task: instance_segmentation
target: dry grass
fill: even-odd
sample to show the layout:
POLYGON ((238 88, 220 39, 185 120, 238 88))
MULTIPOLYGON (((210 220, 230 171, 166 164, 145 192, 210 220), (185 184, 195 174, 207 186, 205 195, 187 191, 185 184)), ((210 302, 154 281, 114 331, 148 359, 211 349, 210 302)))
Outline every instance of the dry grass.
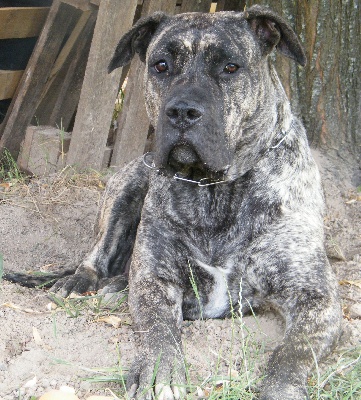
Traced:
POLYGON ((41 218, 45 214, 50 215, 51 207, 60 204, 70 205, 85 191, 97 192, 100 198, 105 186, 105 176, 97 171, 91 170, 85 173, 78 173, 73 167, 68 166, 61 171, 46 177, 30 177, 22 175, 20 171, 5 175, 0 175, 0 203, 23 208, 29 211, 38 214, 41 218))

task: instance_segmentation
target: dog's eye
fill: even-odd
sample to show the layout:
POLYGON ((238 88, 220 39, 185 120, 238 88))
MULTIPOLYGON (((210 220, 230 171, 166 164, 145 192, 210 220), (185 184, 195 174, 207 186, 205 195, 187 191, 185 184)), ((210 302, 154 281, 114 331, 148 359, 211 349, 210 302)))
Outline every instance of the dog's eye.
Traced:
POLYGON ((232 63, 228 63, 224 68, 223 72, 230 74, 235 73, 239 68, 240 67, 236 64, 232 63))
POLYGON ((155 62, 154 69, 157 71, 155 72, 161 73, 166 72, 168 69, 168 65, 166 61, 165 60, 161 60, 156 63, 155 62))

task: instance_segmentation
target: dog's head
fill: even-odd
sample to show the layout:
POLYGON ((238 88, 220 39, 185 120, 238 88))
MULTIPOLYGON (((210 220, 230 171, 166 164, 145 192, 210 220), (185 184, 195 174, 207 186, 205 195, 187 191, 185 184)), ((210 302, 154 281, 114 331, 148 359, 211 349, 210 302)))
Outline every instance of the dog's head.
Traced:
MULTIPOLYGON (((190 179, 221 175, 234 163, 247 164, 256 144, 260 149, 269 139, 254 134, 255 127, 262 133, 265 124, 278 117, 264 118, 272 113, 275 101, 267 60, 268 56, 274 48, 302 65, 306 63, 305 55, 297 37, 287 22, 267 8, 255 6, 242 13, 224 12, 211 14, 191 13, 168 16, 160 12, 140 20, 119 42, 109 66, 109 72, 130 62, 136 52, 146 65, 145 82, 145 94, 148 113, 152 124, 155 128, 156 141, 154 163, 158 169, 175 173, 190 179)), ((238 165, 237 170, 245 172, 245 165, 238 165)))

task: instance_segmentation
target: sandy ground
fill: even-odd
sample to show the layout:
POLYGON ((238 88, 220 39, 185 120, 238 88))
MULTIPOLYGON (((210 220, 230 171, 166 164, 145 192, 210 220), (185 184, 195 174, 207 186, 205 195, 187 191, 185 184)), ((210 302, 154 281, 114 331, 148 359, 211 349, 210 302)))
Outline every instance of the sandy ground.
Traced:
MULTIPOLYGON (((38 289, 28 289, 3 281, 0 290, 0 400, 21 399, 27 400, 33 395, 37 396, 50 389, 66 385, 74 387, 82 400, 92 393, 106 393, 106 389, 117 385, 94 383, 81 378, 94 376, 94 369, 109 368, 119 365, 123 368, 127 367, 134 354, 134 337, 125 305, 114 313, 122 323, 116 327, 98 320, 107 315, 105 308, 99 313, 95 313, 96 304, 90 305, 76 318, 72 318, 62 309, 49 310, 50 301, 45 291, 38 289)), ((79 177, 70 181, 59 175, 38 179, 33 179, 26 185, 0 186, 0 251, 3 255, 5 271, 26 271, 55 269, 61 266, 78 264, 91 245, 92 232, 95 215, 102 191, 102 184, 97 178, 85 179, 79 177)), ((350 171, 344 166, 340 174, 342 160, 332 160, 315 153, 323 178, 328 209, 325 224, 328 254, 339 279, 344 311, 344 332, 340 346, 349 347, 361 344, 361 289, 358 285, 361 281, 361 195, 356 193, 356 185, 360 185, 360 171, 350 171)), ((237 369, 241 364, 242 337, 253 338, 248 342, 250 354, 256 354, 258 349, 265 345, 265 357, 282 336, 283 322, 271 312, 266 312, 255 319, 251 317, 244 318, 247 329, 241 329, 241 321, 222 320, 183 322, 183 336, 190 373, 193 381, 202 381, 227 372, 228 368, 237 369)))

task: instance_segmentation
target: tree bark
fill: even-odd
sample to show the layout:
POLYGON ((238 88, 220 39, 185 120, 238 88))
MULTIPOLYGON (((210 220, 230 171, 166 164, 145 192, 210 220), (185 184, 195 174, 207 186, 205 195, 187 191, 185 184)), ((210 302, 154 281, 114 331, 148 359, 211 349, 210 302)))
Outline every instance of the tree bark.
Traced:
POLYGON ((279 55, 276 56, 276 67, 286 91, 290 98, 294 111, 301 116, 306 127, 311 145, 331 151, 344 157, 351 153, 357 156, 361 156, 361 50, 360 29, 361 19, 360 0, 247 0, 247 6, 257 3, 267 5, 275 11, 284 16, 292 25, 305 47, 308 62, 305 68, 298 67, 294 62, 279 55))

